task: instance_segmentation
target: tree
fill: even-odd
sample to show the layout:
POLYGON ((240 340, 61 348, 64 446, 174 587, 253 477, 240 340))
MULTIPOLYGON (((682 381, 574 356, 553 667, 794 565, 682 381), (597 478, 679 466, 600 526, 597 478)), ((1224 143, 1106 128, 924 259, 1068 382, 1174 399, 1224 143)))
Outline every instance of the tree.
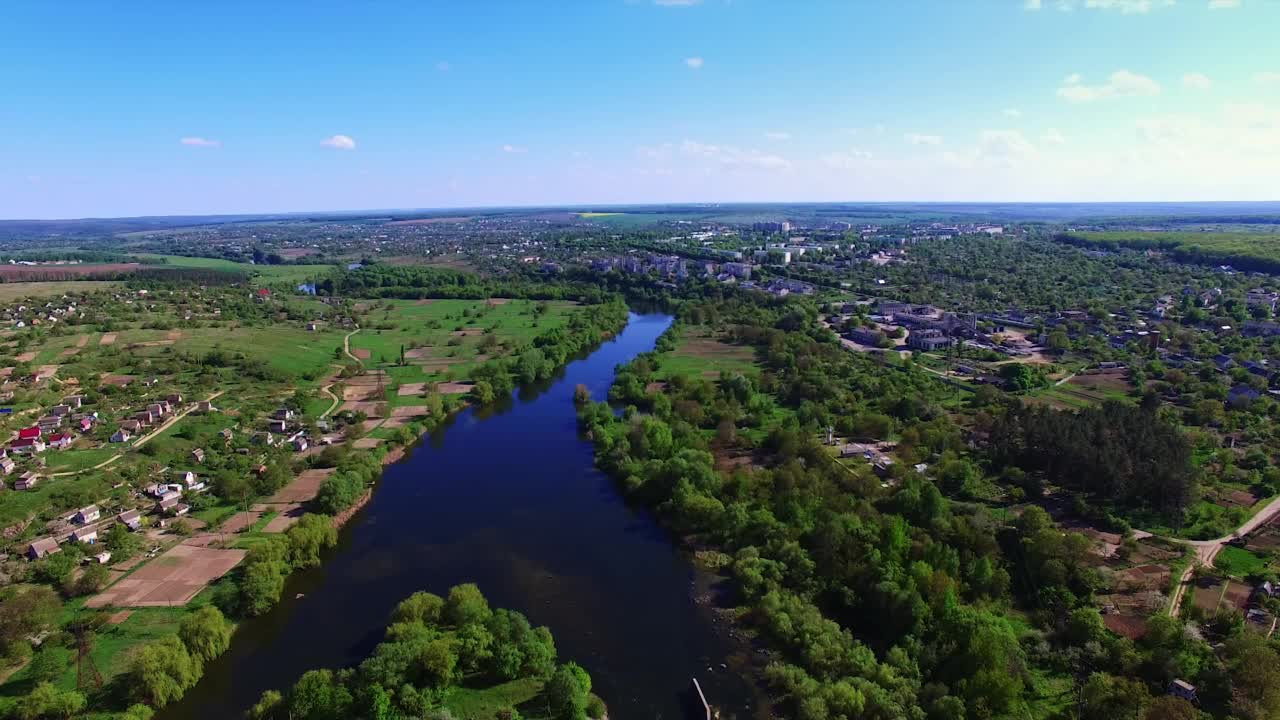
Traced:
POLYGON ((202 666, 199 660, 192 657, 177 635, 169 635, 135 649, 129 659, 125 674, 127 687, 136 699, 157 708, 162 707, 178 699, 196 683, 202 673, 202 666))
POLYGON ((472 623, 484 623, 489 619, 492 613, 486 599, 475 584, 467 583, 451 587, 444 609, 444 619, 450 624, 456 627, 460 627, 472 623))
POLYGON ((279 691, 271 689, 265 691, 259 700, 248 712, 249 720, 272 720, 277 712, 283 704, 283 697, 279 691))
POLYGON ((427 643, 422 652, 419 661, 426 681, 428 685, 437 689, 441 689, 451 686, 457 679, 457 670, 458 658, 453 642, 447 638, 438 638, 427 643))
POLYGON ((230 645, 232 630, 222 613, 216 606, 208 605, 186 615, 181 622, 179 628, 179 637, 193 657, 206 663, 221 655, 230 645))
POLYGON ((1201 714, 1195 706, 1183 699, 1169 695, 1162 695, 1151 702, 1143 716, 1143 720, 1199 720, 1201 714))
POLYGON ((116 720, 150 720, 154 715, 154 710, 147 705, 139 704, 133 704, 117 716, 116 720))
POLYGON ((122 561, 133 557, 141 547, 141 540, 122 523, 114 523, 105 536, 106 549, 111 550, 113 561, 122 561))
POLYGON ((34 635, 51 626, 56 620, 61 610, 61 601, 53 590, 44 586, 28 585, 6 587, 0 593, 0 653, 9 658, 19 654, 25 655, 30 648, 27 638, 34 635))
POLYGON ((558 667, 546 685, 545 692, 552 720, 586 720, 588 700, 591 687, 590 679, 586 672, 576 664, 571 662, 558 667))
POLYGON ((262 615, 274 606, 282 594, 288 569, 282 561, 267 560, 246 565, 240 585, 241 594, 244 602, 244 611, 251 616, 262 615))
POLYGON ((335 546, 337 542, 337 531, 328 515, 309 514, 303 516, 286 534, 290 544, 289 565, 294 568, 317 567, 320 563, 320 554, 322 550, 335 546))
POLYGON ((85 708, 86 698, 75 690, 61 690, 47 680, 39 683, 28 695, 20 699, 16 705, 14 715, 21 720, 39 720, 57 718, 70 718, 85 708))
POLYGON ((105 565, 93 561, 73 582, 70 594, 76 596, 83 596, 95 593, 104 588, 109 580, 109 573, 105 565))
POLYGON ((1140 716, 1149 700, 1149 693, 1141 681, 1127 679, 1101 673, 1093 673, 1083 687, 1080 694, 1081 720, 1137 720, 1140 716))
POLYGON ((444 606, 444 600, 438 596, 427 592, 420 591, 414 593, 397 605, 392 614, 392 622, 396 623, 405 622, 416 622, 428 625, 436 625, 440 620, 444 606))
POLYGON ((336 680, 333 671, 327 669, 307 671, 293 687, 289 694, 289 717, 310 720, 348 720, 352 703, 352 696, 345 686, 336 680))

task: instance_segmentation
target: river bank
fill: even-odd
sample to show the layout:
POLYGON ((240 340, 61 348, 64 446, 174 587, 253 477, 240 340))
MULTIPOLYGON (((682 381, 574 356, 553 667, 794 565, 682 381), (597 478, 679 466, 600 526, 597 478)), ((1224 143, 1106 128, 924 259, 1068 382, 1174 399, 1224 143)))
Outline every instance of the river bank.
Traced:
POLYGON ((686 555, 646 512, 627 506, 608 478, 594 468, 592 446, 578 435, 572 396, 577 383, 602 398, 613 380, 613 368, 650 348, 672 319, 663 315, 633 316, 625 329, 584 358, 572 361, 548 383, 516 393, 508 405, 462 411, 385 470, 377 489, 341 531, 338 545, 321 567, 294 573, 276 609, 242 623, 229 652, 210 664, 201 683, 157 718, 221 719, 239 716, 266 688, 288 686, 308 668, 348 666, 366 655, 378 640, 388 614, 397 601, 416 590, 439 592, 460 582, 476 582, 495 604, 514 608, 552 629, 563 657, 576 659, 588 669, 614 720, 667 720, 684 717, 683 695, 695 675, 727 717, 749 718, 748 685, 726 667, 738 649, 695 600, 697 573, 686 555))

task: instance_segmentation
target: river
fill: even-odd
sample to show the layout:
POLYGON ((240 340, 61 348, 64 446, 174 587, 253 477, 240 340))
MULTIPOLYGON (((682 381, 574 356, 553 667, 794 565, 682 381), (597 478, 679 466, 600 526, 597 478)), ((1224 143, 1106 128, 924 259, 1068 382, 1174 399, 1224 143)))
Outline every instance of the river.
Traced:
POLYGON ((160 719, 225 720, 238 717, 268 688, 286 689, 307 669, 355 665, 378 643, 392 607, 415 590, 444 594, 455 583, 476 582, 494 606, 519 610, 554 633, 561 661, 574 660, 586 667, 613 720, 667 720, 685 717, 683 695, 695 675, 727 717, 748 717, 748 683, 722 667, 736 648, 715 626, 708 610, 694 602, 695 569, 648 512, 625 505, 611 480, 594 468, 591 444, 578 435, 572 398, 575 386, 584 383, 597 399, 605 397, 617 366, 650 349, 672 320, 668 315, 632 315, 625 330, 583 359, 570 363, 551 384, 519 393, 507 407, 487 413, 465 411, 397 463, 387 467, 370 503, 343 529, 338 547, 326 556, 323 566, 291 577, 281 604, 267 615, 242 623, 228 652, 209 665, 202 681, 160 719))

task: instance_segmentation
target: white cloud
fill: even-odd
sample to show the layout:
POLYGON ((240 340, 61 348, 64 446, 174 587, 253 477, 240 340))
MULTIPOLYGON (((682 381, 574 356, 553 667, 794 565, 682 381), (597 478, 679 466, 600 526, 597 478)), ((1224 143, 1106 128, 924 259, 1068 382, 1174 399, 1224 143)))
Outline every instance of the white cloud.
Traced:
MULTIPOLYGON (((1176 4, 1176 0, 1082 0, 1055 0, 1054 7, 1063 12, 1070 12, 1081 6, 1085 8, 1106 11, 1116 11, 1127 15, 1146 14, 1152 10, 1169 7, 1176 4)), ((1025 0, 1024 9, 1035 11, 1041 9, 1045 6, 1043 0, 1025 0)), ((1217 0, 1230 2, 1239 0, 1217 0)))
POLYGON ((1280 71, 1262 71, 1254 74, 1253 79, 1256 83, 1269 87, 1280 87, 1280 71))
POLYGON ((1125 70, 1120 70, 1111 74, 1107 81, 1100 85, 1084 85, 1080 74, 1072 74, 1065 79, 1063 85, 1057 89, 1058 96, 1070 102, 1077 103, 1090 102, 1117 97, 1151 96, 1159 94, 1161 89, 1159 83, 1148 77, 1125 70))
POLYGON ((1003 115, 1010 118, 1021 118, 1023 113, 1019 110, 1015 108, 1007 108, 1002 111, 1003 115))
POLYGON ((182 137, 179 142, 183 145, 195 147, 200 147, 215 148, 221 146, 221 142, 217 140, 209 139, 201 137, 182 137))
POLYGON ((767 139, 777 141, 787 141, 793 138, 792 137, 791 133, 784 131, 770 131, 763 134, 767 139))
POLYGON ((792 163, 777 155, 765 153, 754 149, 745 150, 732 146, 722 146, 689 140, 685 140, 680 147, 681 154, 689 157, 713 160, 725 167, 770 170, 782 170, 790 168, 792 163))
POLYGON ((321 141, 320 145, 334 149, 351 151, 356 149, 356 142, 349 136, 341 134, 337 134, 321 141))
POLYGON ((689 68, 697 70, 703 67, 704 63, 704 58, 697 56, 685 58, 684 62, 689 68))
POLYGON ((1066 143, 1066 139, 1058 129, 1054 128, 1048 128, 1041 136, 1040 141, 1046 145, 1061 145, 1066 143))
POLYGON ((1207 75, 1198 72, 1194 72, 1183 75, 1182 82, 1183 86, 1191 89, 1205 91, 1209 90, 1213 84, 1207 75))
POLYGON ((1211 10, 1240 8, 1241 4, 1241 0, 1209 0, 1208 6, 1211 10))
POLYGON ((870 160, 873 156, 872 152, 856 149, 832 153, 825 156, 822 159, 827 166, 838 169, 850 170, 860 168, 866 166, 866 161, 870 160))
POLYGON ((905 141, 913 145, 929 145, 934 146, 941 145, 943 141, 942 137, 938 135, 913 133, 908 133, 904 135, 905 141))
POLYGON ((443 72, 448 72, 451 68, 451 64, 447 61, 442 60, 436 62, 435 66, 438 71, 443 72))
POLYGON ((504 144, 502 147, 502 151, 506 153, 518 154, 522 154, 527 152, 527 148, 513 145, 511 144, 504 144))

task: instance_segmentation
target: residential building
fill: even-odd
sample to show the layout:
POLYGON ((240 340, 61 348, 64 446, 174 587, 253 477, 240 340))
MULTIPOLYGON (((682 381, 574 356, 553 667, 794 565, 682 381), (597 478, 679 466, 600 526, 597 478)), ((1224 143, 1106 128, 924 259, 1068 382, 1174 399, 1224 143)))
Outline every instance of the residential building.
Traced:
POLYGON ((73 517, 73 521, 79 524, 85 524, 97 521, 100 517, 100 509, 95 505, 92 505, 79 509, 73 517))
POLYGON ((78 528, 70 534, 71 540, 75 542, 87 544, 95 544, 97 540, 97 528, 78 528))
POLYGON ((15 489, 20 491, 33 489, 39 483, 40 479, 39 475, 31 471, 27 471, 20 475, 15 484, 15 489))
POLYGON ((927 329, 925 330, 915 330, 910 333, 907 339, 907 346, 912 349, 929 352, 950 347, 954 342, 939 330, 927 329))
POLYGON ((34 560, 39 559, 54 553, 60 552, 61 548, 54 538, 40 538, 29 544, 26 554, 29 559, 34 560))
POLYGON ((141 511, 134 509, 122 513, 117 516, 117 521, 126 526, 129 530, 134 531, 138 530, 141 526, 141 511))

